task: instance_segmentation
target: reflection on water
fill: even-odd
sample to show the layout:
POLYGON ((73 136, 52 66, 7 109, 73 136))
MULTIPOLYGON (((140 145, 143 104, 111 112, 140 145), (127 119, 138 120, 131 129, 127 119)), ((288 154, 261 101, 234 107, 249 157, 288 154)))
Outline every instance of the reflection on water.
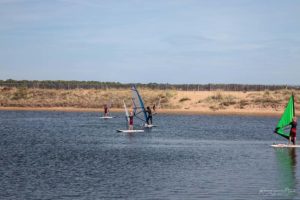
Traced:
POLYGON ((290 197, 295 196, 296 194, 297 185, 296 178, 297 161, 296 148, 275 148, 275 150, 277 161, 279 173, 278 172, 279 178, 280 189, 286 193, 284 194, 290 197))

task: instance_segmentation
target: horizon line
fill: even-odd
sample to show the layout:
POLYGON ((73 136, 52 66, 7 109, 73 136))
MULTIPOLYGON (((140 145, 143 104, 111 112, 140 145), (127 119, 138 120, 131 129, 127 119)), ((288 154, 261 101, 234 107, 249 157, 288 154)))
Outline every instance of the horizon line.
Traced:
POLYGON ((256 86, 285 86, 300 87, 300 85, 294 84, 272 84, 252 83, 211 83, 213 82, 207 83, 167 83, 159 82, 161 83, 155 82, 142 83, 140 82, 125 82, 113 81, 109 81, 89 80, 58 80, 60 79, 55 80, 47 79, 43 80, 39 80, 21 79, 12 79, 11 78, 4 80, 0 79, 0 82, 4 82, 13 81, 19 82, 26 81, 31 82, 38 81, 42 82, 49 81, 57 82, 61 81, 68 82, 88 82, 107 83, 114 83, 126 85, 134 84, 141 85, 149 85, 153 84, 162 85, 240 85, 251 86, 255 85, 256 86))

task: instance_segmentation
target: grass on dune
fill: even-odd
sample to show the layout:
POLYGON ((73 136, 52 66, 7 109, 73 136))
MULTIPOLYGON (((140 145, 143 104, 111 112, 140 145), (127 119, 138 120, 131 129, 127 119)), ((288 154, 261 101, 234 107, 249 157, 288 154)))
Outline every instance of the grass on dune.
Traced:
MULTIPOLYGON (((212 110, 239 109, 250 109, 254 108, 279 110, 284 108, 291 94, 294 93, 296 105, 296 109, 299 109, 300 97, 300 91, 284 90, 248 92, 232 92, 217 90, 219 91, 187 91, 165 90, 154 90, 146 88, 139 88, 139 91, 143 99, 146 107, 155 105, 161 108, 171 109, 175 108, 180 109, 184 109, 188 107, 190 109, 195 109, 200 107, 212 110)), ((110 103, 113 108, 123 108, 123 99, 129 107, 132 106, 131 95, 131 91, 124 89, 111 89, 107 90, 93 89, 73 89, 69 90, 59 89, 42 89, 12 88, 0 87, 0 106, 7 107, 11 106, 18 107, 64 107, 87 108, 102 108, 104 104, 110 103)))

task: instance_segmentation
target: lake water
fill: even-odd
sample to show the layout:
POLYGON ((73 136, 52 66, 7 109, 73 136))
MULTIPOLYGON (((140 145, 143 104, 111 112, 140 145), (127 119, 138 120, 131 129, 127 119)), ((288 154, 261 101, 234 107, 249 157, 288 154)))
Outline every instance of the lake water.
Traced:
POLYGON ((272 132, 279 118, 263 117, 172 115, 154 115, 154 122, 159 126, 144 133, 129 134, 117 133, 115 129, 126 128, 123 113, 113 113, 116 118, 109 120, 99 119, 100 113, 0 111, 0 200, 15 199, 66 199, 70 200, 85 199, 205 199, 300 199, 299 184, 300 179, 299 162, 299 150, 275 149, 269 146, 274 142, 287 142, 272 132))

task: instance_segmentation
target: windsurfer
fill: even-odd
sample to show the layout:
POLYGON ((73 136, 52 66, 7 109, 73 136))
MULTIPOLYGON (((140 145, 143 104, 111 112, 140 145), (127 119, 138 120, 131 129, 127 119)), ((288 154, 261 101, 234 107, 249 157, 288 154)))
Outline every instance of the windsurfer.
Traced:
POLYGON ((148 106, 146 111, 147 113, 147 123, 148 125, 152 124, 152 112, 149 106, 148 106))
POLYGON ((129 130, 133 130, 133 119, 134 115, 132 111, 131 110, 129 117, 129 127, 128 125, 129 129, 129 130))
POLYGON ((104 115, 105 117, 108 116, 108 111, 109 113, 108 108, 107 104, 106 103, 104 106, 104 115))
POLYGON ((290 143, 291 141, 295 146, 296 142, 296 132, 297 122, 297 118, 295 117, 293 117, 293 121, 290 123, 291 127, 289 139, 289 145, 290 143))

